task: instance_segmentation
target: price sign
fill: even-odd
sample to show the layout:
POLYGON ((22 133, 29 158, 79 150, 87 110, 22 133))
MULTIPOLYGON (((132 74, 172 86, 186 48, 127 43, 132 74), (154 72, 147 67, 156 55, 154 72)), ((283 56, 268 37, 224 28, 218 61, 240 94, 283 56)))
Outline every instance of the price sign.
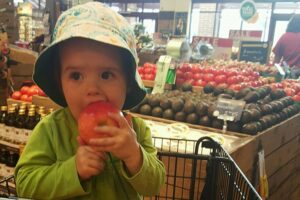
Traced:
POLYGON ((165 87, 168 71, 170 67, 172 59, 170 56, 160 56, 159 60, 157 64, 157 71, 155 79, 155 81, 152 93, 163 93, 164 91, 164 85, 165 87))
POLYGON ((225 121, 238 121, 241 117, 242 112, 244 108, 246 102, 241 100, 237 100, 221 98, 218 98, 216 110, 214 111, 213 115, 225 121))

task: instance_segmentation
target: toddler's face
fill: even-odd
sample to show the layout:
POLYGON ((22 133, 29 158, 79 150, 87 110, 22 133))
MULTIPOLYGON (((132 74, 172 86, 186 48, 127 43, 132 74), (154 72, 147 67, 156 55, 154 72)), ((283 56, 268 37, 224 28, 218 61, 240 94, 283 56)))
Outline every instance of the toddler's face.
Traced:
POLYGON ((121 109, 125 101, 127 84, 126 83, 126 78, 122 68, 123 63, 119 52, 117 49, 111 46, 98 43, 85 39, 73 39, 64 43, 60 49, 61 79, 62 89, 67 103, 75 119, 77 120, 81 111, 90 103, 98 101, 108 101, 115 105, 117 108, 121 109))

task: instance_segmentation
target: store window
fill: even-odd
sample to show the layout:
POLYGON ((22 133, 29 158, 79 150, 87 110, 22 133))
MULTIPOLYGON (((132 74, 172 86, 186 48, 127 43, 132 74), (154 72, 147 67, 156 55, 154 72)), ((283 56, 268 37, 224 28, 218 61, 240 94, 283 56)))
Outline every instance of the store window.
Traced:
POLYGON ((141 3, 128 3, 127 6, 127 12, 143 12, 143 4, 141 3))
POLYGON ((240 4, 229 3, 227 4, 219 4, 218 9, 220 13, 220 17, 217 19, 216 20, 216 24, 219 24, 218 34, 218 37, 223 38, 228 38, 230 30, 240 30, 241 28, 242 21, 240 15, 240 4))
POLYGON ((195 3, 197 4, 193 4, 191 22, 191 28, 190 32, 191 38, 194 36, 204 36, 213 37, 214 35, 215 20, 216 14, 216 3, 195 3))
POLYGON ((300 2, 278 2, 276 3, 275 4, 274 13, 277 14, 290 14, 295 13, 299 14, 300 12, 300 2))
POLYGON ((160 4, 158 3, 144 3, 144 8, 143 12, 147 13, 146 12, 158 13, 160 8, 160 4))
POLYGON ((112 3, 111 6, 111 8, 117 12, 126 12, 126 4, 124 3, 112 3))

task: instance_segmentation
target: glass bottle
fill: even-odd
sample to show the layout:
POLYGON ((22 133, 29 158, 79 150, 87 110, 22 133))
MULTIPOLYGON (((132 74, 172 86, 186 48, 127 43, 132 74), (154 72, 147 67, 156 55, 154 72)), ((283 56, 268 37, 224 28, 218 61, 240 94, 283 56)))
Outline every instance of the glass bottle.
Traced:
POLYGON ((15 107, 13 106, 8 108, 8 112, 7 117, 5 123, 6 127, 5 128, 5 136, 4 140, 9 142, 13 142, 12 141, 14 137, 15 122, 16 116, 15 107))
POLYGON ((24 137, 25 133, 24 132, 26 123, 26 119, 25 110, 24 110, 20 108, 19 112, 16 118, 15 125, 16 129, 15 127, 15 143, 20 144, 22 144, 25 136, 24 137))
POLYGON ((30 136, 32 131, 36 125, 35 115, 35 111, 34 110, 30 110, 28 113, 28 115, 26 119, 24 134, 23 142, 24 146, 27 142, 30 136))
POLYGON ((5 123, 8 112, 7 114, 7 106, 1 106, 0 111, 0 140, 3 140, 4 139, 5 131, 5 123))

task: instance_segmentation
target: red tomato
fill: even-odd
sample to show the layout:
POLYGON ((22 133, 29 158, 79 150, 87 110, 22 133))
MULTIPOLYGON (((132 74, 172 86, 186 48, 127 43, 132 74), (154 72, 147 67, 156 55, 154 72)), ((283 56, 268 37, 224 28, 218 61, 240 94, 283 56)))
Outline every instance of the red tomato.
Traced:
POLYGON ((226 77, 225 75, 217 75, 214 79, 214 80, 217 84, 221 83, 225 83, 227 78, 226 77))
POLYGON ((146 68, 146 67, 150 67, 151 69, 152 65, 152 64, 148 62, 146 62, 146 64, 145 62, 143 66, 146 68))
POLYGON ((193 79, 195 80, 199 80, 203 78, 203 74, 198 73, 194 73, 196 74, 193 74, 193 79))
POLYGON ((193 77, 193 73, 189 71, 184 73, 184 79, 186 80, 194 78, 193 77))
POLYGON ((184 78, 184 74, 181 70, 177 70, 176 73, 176 78, 184 78))
POLYGON ((184 83, 184 79, 182 78, 180 78, 176 77, 176 85, 182 85, 184 83))
POLYGON ((151 67, 144 67, 144 73, 147 74, 152 74, 153 68, 151 67))
POLYGON ((37 95, 38 93, 38 88, 36 87, 30 87, 27 93, 29 95, 27 96, 37 95))
POLYGON ((145 80, 154 80, 155 78, 156 77, 152 74, 145 74, 145 78, 144 76, 145 80))
POLYGON ((144 68, 142 67, 138 67, 138 69, 137 69, 139 74, 143 74, 144 72, 144 68))
POLYGON ((236 84, 238 83, 238 79, 237 76, 231 76, 227 78, 227 82, 229 85, 236 84))
POLYGON ((212 74, 204 74, 203 79, 207 82, 214 81, 214 75, 212 74))
POLYGON ((293 100, 297 102, 300 102, 300 95, 298 94, 294 96, 293 95, 293 100))
POLYGON ((20 100, 22 93, 19 91, 15 91, 14 93, 13 91, 12 98, 16 100, 20 100))
POLYGON ((197 80, 193 82, 194 86, 199 86, 204 87, 207 83, 205 81, 201 80, 197 80))
POLYGON ((207 84, 215 87, 217 84, 215 81, 209 81, 207 84))
POLYGON ((27 94, 29 89, 31 88, 27 86, 22 86, 20 90, 21 93, 23 94, 27 94))
POLYGON ((194 65, 194 66, 191 67, 191 71, 193 74, 200 73, 200 68, 199 67, 194 65))
POLYGON ((242 88, 240 84, 233 84, 229 86, 229 89, 231 89, 235 91, 240 91, 242 88))
POLYGON ((20 100, 24 101, 28 101, 28 97, 30 97, 26 94, 22 94, 22 97, 21 95, 20 100))
POLYGON ((291 88, 285 88, 284 91, 285 92, 287 96, 294 96, 295 94, 295 90, 291 88))

